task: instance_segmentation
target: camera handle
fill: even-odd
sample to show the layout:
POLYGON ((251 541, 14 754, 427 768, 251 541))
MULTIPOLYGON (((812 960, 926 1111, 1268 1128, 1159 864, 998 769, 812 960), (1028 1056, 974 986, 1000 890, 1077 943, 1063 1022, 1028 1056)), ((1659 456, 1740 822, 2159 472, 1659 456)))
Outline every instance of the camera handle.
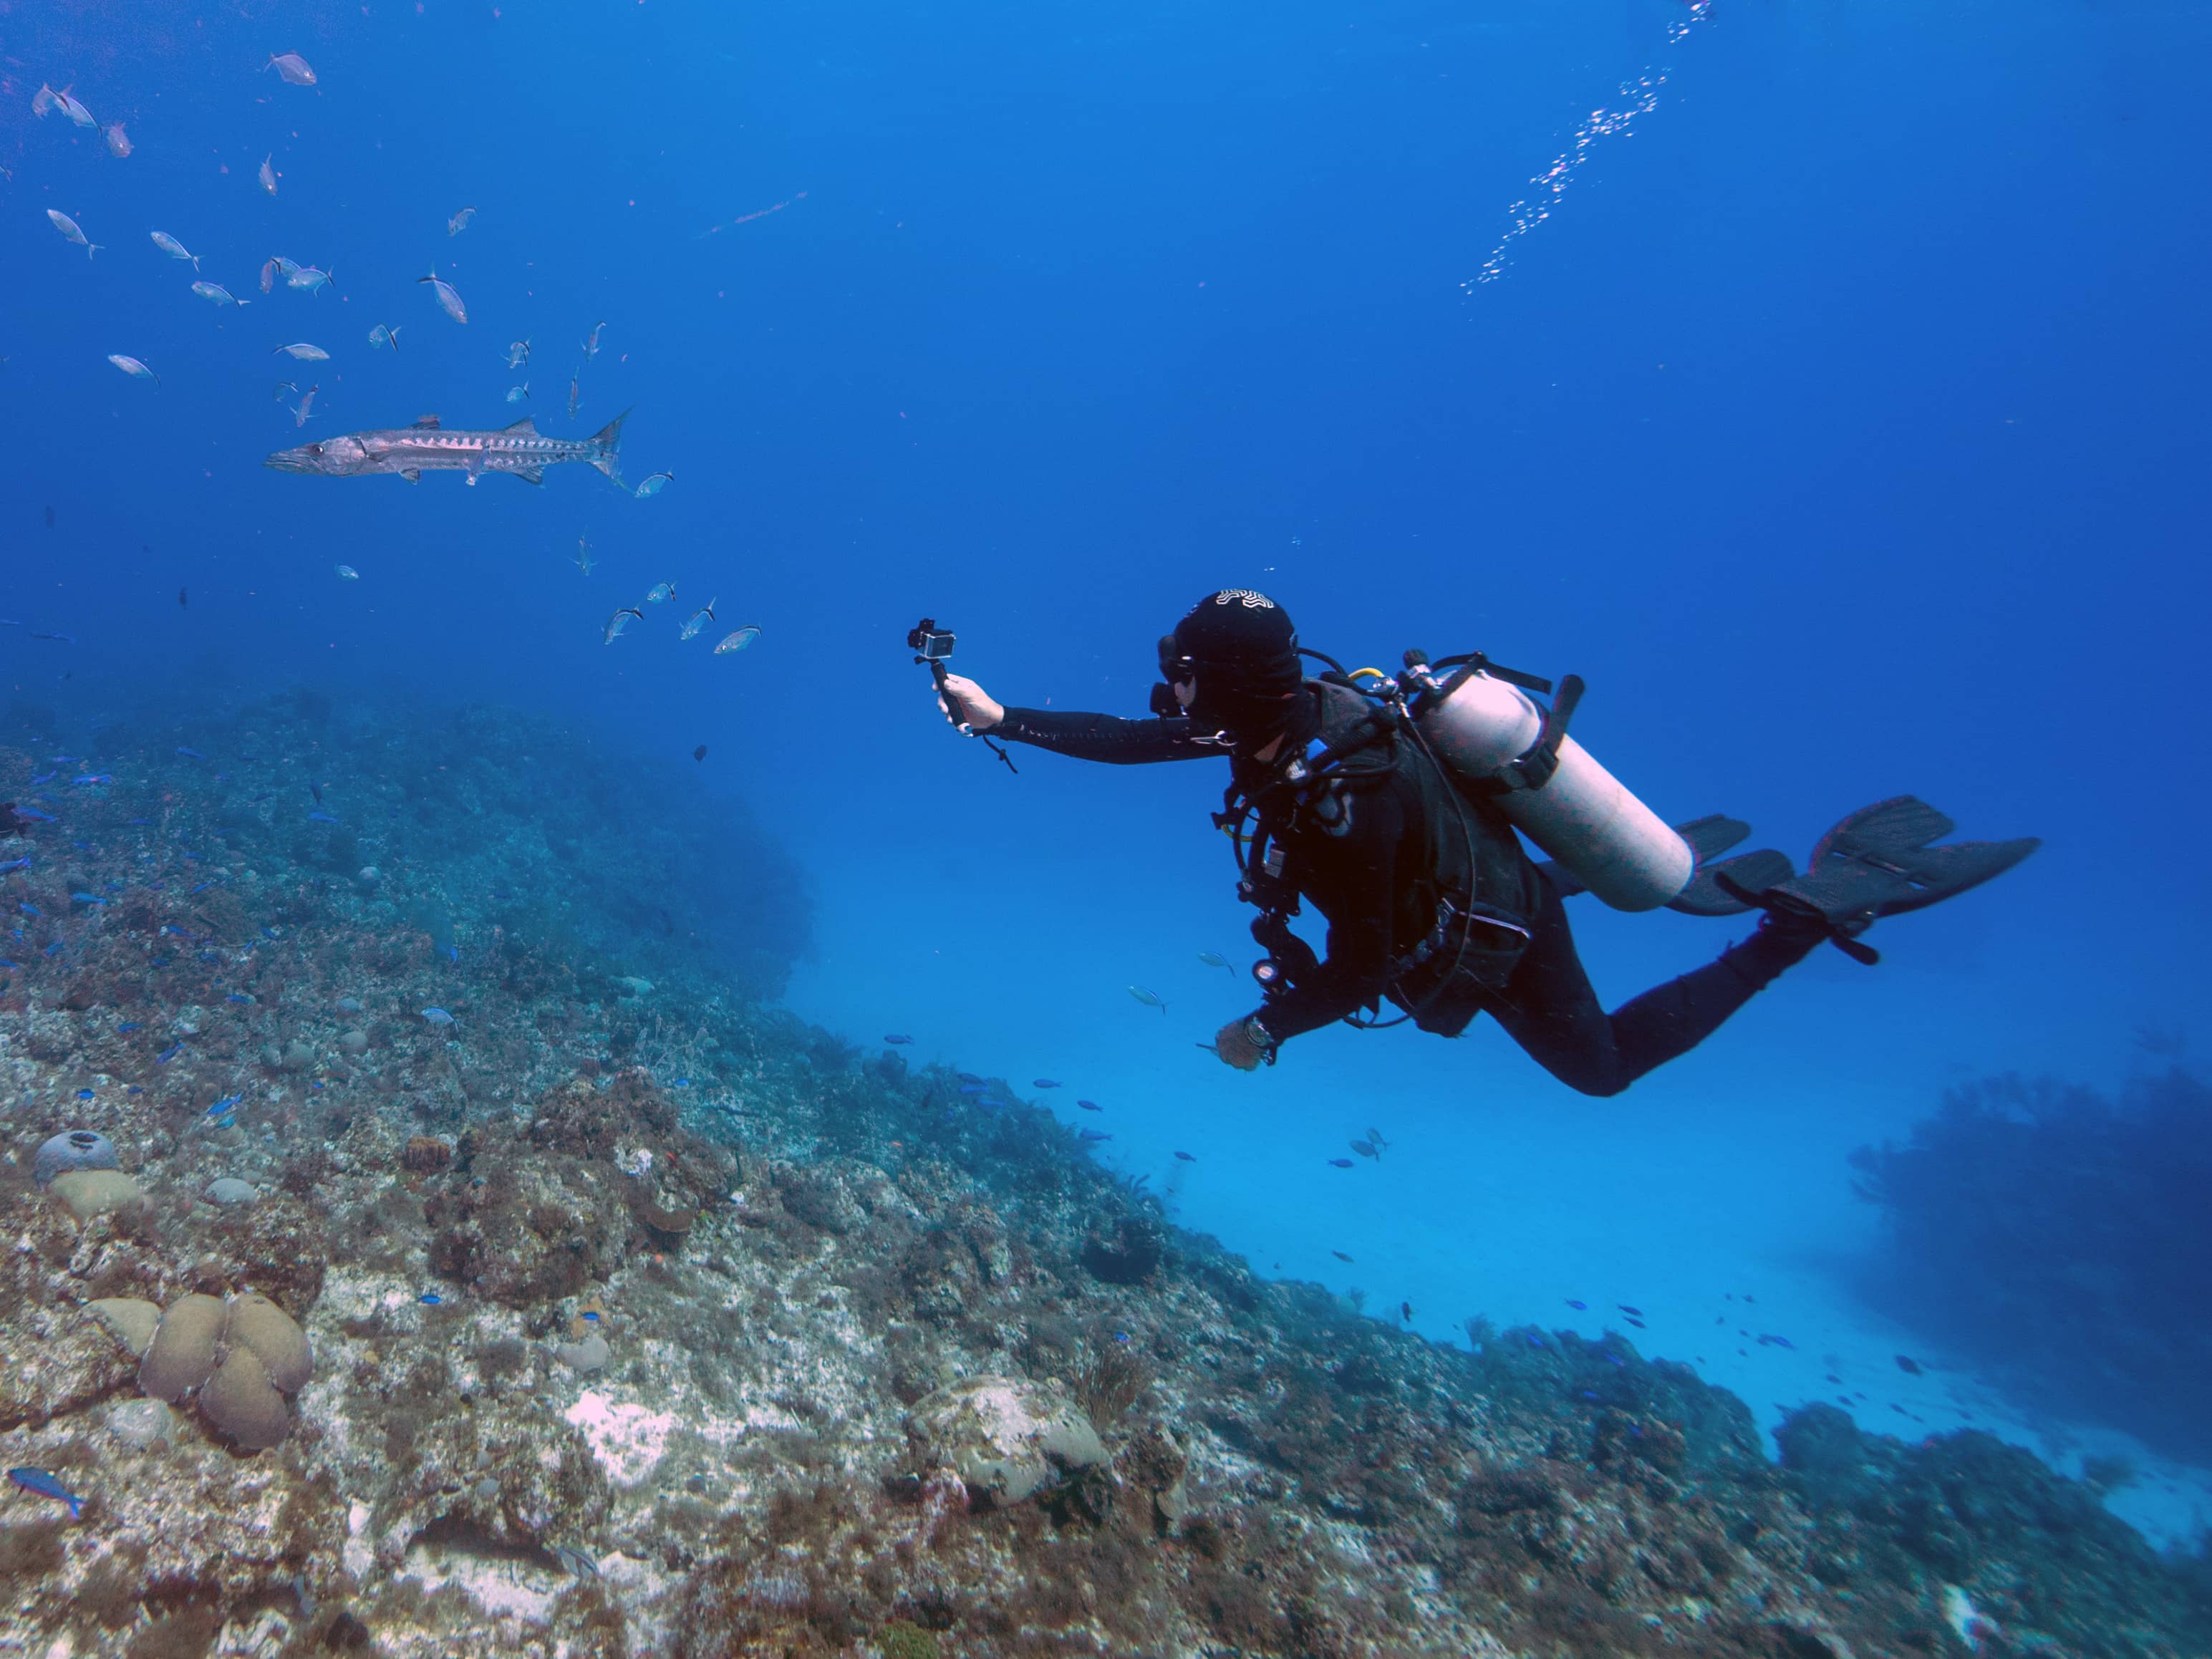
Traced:
POLYGON ((938 695, 945 708, 948 720, 963 736, 981 738, 1013 775, 1018 775, 1018 769, 1015 767, 1006 750, 987 734, 975 731, 968 723, 957 718, 953 712, 953 703, 946 690, 947 672, 941 660, 916 655, 916 664, 925 664, 930 670, 938 695))

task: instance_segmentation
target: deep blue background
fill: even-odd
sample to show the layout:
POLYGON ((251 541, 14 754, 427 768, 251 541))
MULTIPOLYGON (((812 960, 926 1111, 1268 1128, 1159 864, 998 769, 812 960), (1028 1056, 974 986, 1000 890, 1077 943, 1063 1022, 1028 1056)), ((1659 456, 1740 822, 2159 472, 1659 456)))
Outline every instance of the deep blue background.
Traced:
MULTIPOLYGON (((981 1069, 1058 1075, 1122 1113, 1109 1156, 1182 1178, 1184 1214, 1289 1271, 1364 1284, 1438 1335, 1469 1311, 1553 1317, 1560 1295, 1771 1270, 1820 1319, 1820 1255, 1855 1245, 1842 1153, 1918 1115, 1948 1080, 2012 1067, 2107 1080, 2130 1066, 2134 1024, 2189 1027, 2205 996, 2203 515, 2211 227, 2195 82, 2212 30, 2202 7, 2027 0, 1925 8, 1654 0, 1525 6, 668 4, 9 4, 0 9, 0 614, 80 636, 71 648, 0 630, 3 684, 88 709, 114 681, 374 678, 588 714, 674 764, 704 741, 714 775, 778 823, 813 872, 822 942, 796 1002, 860 1037, 896 1029, 981 1069), (1792 975, 1711 1046, 1611 1103, 1569 1097, 1499 1040, 1317 1034, 1261 1079, 1232 1078, 1190 1047, 1249 1000, 1195 950, 1248 956, 1200 769, 1112 773, 1030 753, 1015 780, 939 723, 898 639, 925 610, 961 629, 961 665, 1007 700, 1141 713, 1153 639, 1200 592, 1233 582, 1275 592, 1316 645, 1367 662, 1417 643, 1590 679, 1578 735, 1668 816, 1732 811, 1797 855, 1845 809, 1911 789, 1984 835, 2043 834, 2047 849, 1996 889, 1881 931, 1878 972, 1827 956, 1792 975), (589 432, 632 403, 625 467, 677 482, 641 502, 574 466, 527 486, 285 477, 258 464, 296 437, 271 384, 321 382, 310 437, 440 413, 449 425, 504 424, 507 342, 529 336, 533 412, 547 432, 589 432), (1602 140, 1498 282, 1465 290, 1534 176, 1630 79, 1662 70, 1656 107, 1602 140), (668 617, 606 648, 605 616, 661 579, 767 632, 748 655, 714 660, 668 617), (130 127, 131 158, 27 106, 42 79, 130 127), (146 238, 173 233, 251 307, 214 311, 146 238), (1411 1155, 1342 1180, 1321 1160, 1373 1122, 1411 1155), (322 295, 254 291, 270 252, 336 271, 322 295), (562 413, 577 340, 608 322, 574 423, 562 413), (436 264, 468 301, 461 328, 413 280, 436 264), (65 210, 107 249, 88 264, 45 220, 65 210), (255 69, 285 49, 316 65, 311 91, 255 69), (301 338, 333 353, 302 374, 270 347, 301 338), (108 351, 149 361, 159 388, 115 374, 108 351), (588 580, 566 562, 584 532, 604 567, 588 580), (397 356, 367 349, 374 322, 403 325, 397 356)), ((1600 988, 1618 998, 1711 954, 1726 927, 1577 912, 1600 988)), ((1691 1316, 1653 1346, 1694 1358, 1691 1316)))

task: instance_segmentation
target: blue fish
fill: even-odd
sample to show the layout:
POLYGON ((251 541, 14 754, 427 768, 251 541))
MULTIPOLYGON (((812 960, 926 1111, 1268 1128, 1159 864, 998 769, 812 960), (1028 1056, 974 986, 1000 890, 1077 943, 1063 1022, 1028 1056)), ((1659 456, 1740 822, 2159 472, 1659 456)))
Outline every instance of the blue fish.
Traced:
POLYGON ((417 1298, 422 1304, 428 1306, 437 1306, 442 1304, 443 1297, 435 1292, 425 1292, 417 1298))
POLYGON ((50 771, 45 774, 35 776, 30 780, 31 784, 35 787, 49 781, 58 775, 54 771, 50 771))
POLYGON ((174 752, 182 757, 195 759, 205 759, 206 757, 203 753, 189 747, 179 746, 174 752))
POLYGON ((78 776, 74 781, 75 784, 80 786, 101 785, 112 784, 113 775, 106 774, 94 774, 78 776))
POLYGON ((13 809, 18 817, 38 822, 51 823, 55 821, 52 816, 19 804, 13 809))
POLYGON ((179 1043, 171 1047, 156 1056, 156 1064, 167 1064, 183 1052, 183 1044, 179 1043))
POLYGON ((1546 1345, 1540 1337, 1533 1334, 1529 1334, 1527 1338, 1529 1346, 1539 1348, 1544 1348, 1546 1345))
POLYGON ((1187 1162, 1196 1162, 1194 1156, 1177 1149, 1173 1154, 1177 1160, 1187 1162))
POLYGON ((90 1100, 95 1097, 94 1091, 89 1089, 79 1089, 76 1092, 76 1097, 81 1100, 90 1100))
POLYGON ((1778 1334, 1762 1334, 1757 1339, 1759 1345, 1778 1346, 1786 1349, 1794 1349, 1794 1343, 1788 1338, 1778 1334))
POLYGON ((43 954, 52 956, 58 953, 64 948, 62 940, 57 939, 46 947, 43 954))
POLYGON ((1109 1133, 1087 1128, 1079 1131, 1079 1138, 1085 1142, 1097 1142, 1109 1140, 1113 1138, 1109 1133))
POLYGON ((70 895, 71 902, 86 905, 102 906, 106 905, 106 901, 93 894, 83 892, 75 892, 70 895))
POLYGON ((36 1468, 21 1467, 9 1469, 9 1477, 15 1485, 29 1492, 61 1501, 68 1506, 72 1519, 79 1518, 83 1499, 72 1492, 53 1473, 36 1468))
POLYGON ((19 908, 21 913, 35 918, 41 917, 43 914, 39 908, 27 902, 19 902, 19 908))
POLYGON ((1097 1103, 1085 1099, 1079 1099, 1076 1103, 1079 1109, 1094 1112, 1103 1112, 1103 1109, 1097 1103))
POLYGON ((1056 1089, 1063 1085, 1057 1081, 1050 1079, 1039 1078, 1033 1079, 1033 1086, 1041 1090, 1056 1089))
POLYGON ((32 861, 29 857, 24 856, 0 864, 0 872, 4 872, 21 868, 27 868, 32 861))
POLYGON ((580 1316, 585 1322, 596 1323, 599 1322, 601 1316, 598 1312, 591 1310, 583 1310, 580 1316))
POLYGON ((433 1025, 442 1025, 454 1023, 454 1017, 441 1007, 432 1006, 420 1011, 422 1016, 433 1025))
POLYGON ((208 1109, 207 1115, 213 1117, 224 1113, 241 1103, 242 1094, 234 1093, 220 1099, 208 1109))
POLYGON ((460 955, 457 945, 448 944, 440 948, 439 954, 445 956, 451 963, 457 965, 460 959, 460 955))
POLYGON ((142 1024, 137 1022, 125 1022, 117 1027, 118 1034, 127 1034, 142 1029, 142 1024))
POLYGON ((1353 1160, 1347 1158, 1338 1158, 1326 1160, 1330 1166, 1340 1169, 1349 1169, 1353 1167, 1353 1160))
POLYGON ((1628 1304, 1616 1304, 1619 1310, 1626 1315, 1632 1316, 1642 1316, 1644 1312, 1640 1308, 1628 1304))
POLYGON ((203 881, 191 887, 190 890, 191 895, 195 896, 214 884, 211 881, 203 881))
POLYGON ((980 1096, 985 1092, 985 1085, 979 1084, 968 1084, 961 1086, 958 1091, 961 1095, 969 1097, 980 1096))
POLYGON ((243 1005, 253 1003, 256 1000, 249 995, 237 993, 227 994, 226 1002, 243 1005))
POLYGON ((335 823, 340 821, 333 815, 319 811, 312 811, 307 815, 309 821, 330 823, 335 823))
POLYGON ((985 1081, 981 1076, 969 1072, 960 1071, 956 1073, 957 1079, 963 1084, 980 1085, 985 1081))
POLYGON ((1568 1298, 1565 1304, 1578 1311, 1587 1310, 1587 1304, 1580 1300, 1568 1298))
POLYGON ((888 1034, 882 1038, 885 1043, 894 1045, 908 1045, 913 1043, 915 1040, 910 1035, 898 1034, 888 1034))

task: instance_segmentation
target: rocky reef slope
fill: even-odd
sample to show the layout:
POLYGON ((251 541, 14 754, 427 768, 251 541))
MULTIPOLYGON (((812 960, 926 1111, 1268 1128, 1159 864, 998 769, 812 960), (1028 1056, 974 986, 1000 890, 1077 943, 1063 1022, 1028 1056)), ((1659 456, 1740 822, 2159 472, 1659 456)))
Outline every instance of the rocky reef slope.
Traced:
POLYGON ((210 1655, 863 1656, 1914 1655, 2191 1656, 2212 1652, 2207 1588, 2027 1455, 1971 1432, 1905 1446, 1817 1406, 1791 1420, 1771 1462, 1740 1402, 1618 1338, 1478 1329, 1474 1352, 1395 1332, 1313 1285, 1269 1282, 1097 1167, 1067 1129, 1006 1088, 853 1050, 766 1005, 804 919, 772 853, 713 878, 703 809, 675 802, 648 814, 647 854, 589 830, 663 787, 510 715, 353 717, 295 698, 131 739, 0 728, 0 793, 45 815, 0 845, 0 1101, 7 1105, 0 1178, 0 1455, 63 1491, 0 1487, 0 1653, 107 1659, 210 1655), (635 901, 673 860, 726 887, 709 938, 635 901))

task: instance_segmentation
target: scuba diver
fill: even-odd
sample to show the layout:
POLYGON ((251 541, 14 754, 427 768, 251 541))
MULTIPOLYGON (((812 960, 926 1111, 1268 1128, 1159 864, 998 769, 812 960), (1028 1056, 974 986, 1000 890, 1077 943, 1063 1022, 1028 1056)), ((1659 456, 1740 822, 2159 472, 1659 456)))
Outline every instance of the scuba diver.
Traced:
POLYGON ((1261 1007, 1223 1027, 1211 1047, 1224 1062, 1243 1072, 1275 1060, 1284 1042, 1338 1020, 1373 1025, 1386 999, 1421 1030, 1455 1037, 1486 1012, 1540 1065, 1578 1092, 1608 1097, 1702 1042, 1759 991, 1825 941, 1867 963, 1879 959, 1858 938, 1875 920, 1937 903, 2007 871, 2040 845, 2037 839, 1931 846, 1955 826, 1925 803, 1904 796, 1855 812, 1822 838, 1805 873, 1772 850, 1715 860, 1749 833, 1747 825, 1717 817, 1669 829, 1566 734, 1582 682, 1567 676, 1547 709, 1525 695, 1550 684, 1473 655, 1432 663, 1410 651, 1402 675, 1342 668, 1300 644, 1289 617, 1264 594, 1226 588, 1202 598, 1160 641, 1152 720, 1002 706, 974 681, 945 671, 951 638, 926 622, 910 641, 933 669, 944 711, 964 732, 1122 765, 1226 757, 1232 778, 1215 821, 1237 848, 1241 896, 1261 908, 1252 935, 1270 954, 1252 970, 1265 993, 1261 1007), (1710 963, 1606 1012, 1580 963, 1563 900, 1586 889, 1624 910, 1668 907, 1707 916, 1761 913, 1756 930, 1710 963), (1307 902, 1327 921, 1326 954, 1319 957, 1289 927, 1307 902), (1516 827, 1552 858, 1540 866, 1524 848, 1516 827), (1309 678, 1304 656, 1329 665, 1309 678))

